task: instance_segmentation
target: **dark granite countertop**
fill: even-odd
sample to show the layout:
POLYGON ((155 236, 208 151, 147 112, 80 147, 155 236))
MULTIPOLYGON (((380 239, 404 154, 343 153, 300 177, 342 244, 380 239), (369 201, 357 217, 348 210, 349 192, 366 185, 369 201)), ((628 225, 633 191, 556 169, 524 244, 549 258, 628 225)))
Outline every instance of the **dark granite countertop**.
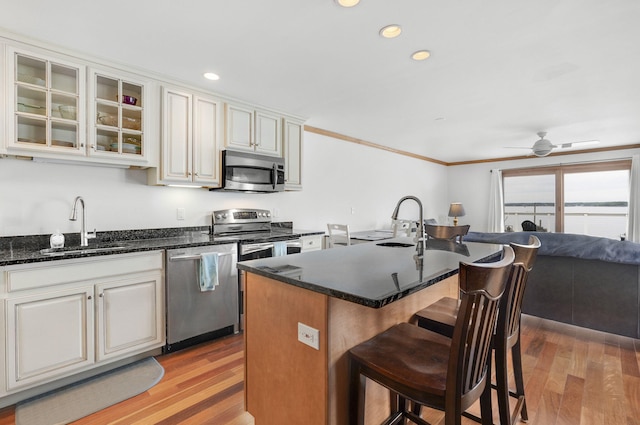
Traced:
MULTIPOLYGON (((49 235, 37 235, 6 237, 0 237, 0 266, 41 262, 75 258, 79 258, 167 249, 174 249, 230 243, 236 243, 240 240, 238 236, 231 236, 215 237, 209 233, 209 226, 199 227, 156 229, 98 232, 97 238, 89 240, 89 246, 84 248, 123 247, 115 250, 92 252, 80 252, 71 254, 54 256, 41 254, 39 250, 49 248, 49 235)), ((273 226, 270 234, 256 234, 246 235, 241 237, 242 242, 275 241, 288 240, 310 235, 323 235, 324 231, 311 231, 295 229, 288 227, 273 226)), ((65 234, 65 250, 79 250, 79 233, 65 234)))
POLYGON ((495 261, 501 253, 502 245, 475 243, 458 244, 453 242, 429 240, 421 264, 414 257, 416 253, 415 244, 412 238, 402 237, 384 241, 411 244, 406 247, 390 247, 380 246, 376 243, 366 243, 311 252, 242 262, 237 265, 239 269, 334 297, 375 308, 380 308, 396 300, 425 288, 458 273, 459 261, 472 262, 495 261))

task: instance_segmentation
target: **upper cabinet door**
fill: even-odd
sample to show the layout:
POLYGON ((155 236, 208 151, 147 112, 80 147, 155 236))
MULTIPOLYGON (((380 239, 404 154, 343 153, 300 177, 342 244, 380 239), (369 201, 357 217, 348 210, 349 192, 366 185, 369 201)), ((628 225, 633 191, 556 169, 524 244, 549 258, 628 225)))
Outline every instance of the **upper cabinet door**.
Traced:
POLYGON ((220 180, 220 160, 219 149, 222 145, 222 140, 223 136, 222 125, 223 106, 221 101, 213 98, 200 96, 194 96, 194 111, 193 126, 194 130, 193 147, 193 182, 208 187, 215 187, 219 186, 220 180))
POLYGON ((302 190, 302 156, 303 134, 303 122, 286 118, 283 120, 284 134, 283 141, 284 147, 285 169, 285 190, 302 190))
POLYGON ((7 103, 7 151, 43 152, 50 154, 85 155, 85 100, 86 68, 63 57, 51 56, 11 47, 7 47, 6 52, 7 72, 6 85, 7 103))
POLYGON ((137 165, 145 163, 148 159, 146 138, 149 118, 147 104, 150 83, 131 75, 115 73, 100 69, 90 69, 90 88, 91 96, 89 104, 90 146, 89 155, 106 159, 110 159, 117 163, 137 165))
POLYGON ((169 182, 188 183, 192 182, 192 132, 191 128, 192 114, 192 94, 171 88, 163 87, 162 94, 162 159, 161 163, 162 179, 169 182))
POLYGON ((244 107, 239 105, 226 104, 225 115, 225 146, 236 150, 251 151, 255 151, 254 140, 254 113, 253 109, 244 107))
POLYGON ((257 110, 255 113, 255 150, 260 153, 277 156, 282 156, 281 122, 281 116, 265 111, 257 110))

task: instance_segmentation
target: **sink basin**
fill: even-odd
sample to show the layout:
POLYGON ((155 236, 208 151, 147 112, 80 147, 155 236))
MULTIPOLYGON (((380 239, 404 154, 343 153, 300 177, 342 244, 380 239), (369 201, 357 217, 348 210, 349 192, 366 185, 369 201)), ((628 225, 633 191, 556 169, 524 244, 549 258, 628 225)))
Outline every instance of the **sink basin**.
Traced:
POLYGON ((116 251, 126 249, 126 246, 103 246, 101 247, 84 247, 62 248, 49 248, 40 250, 40 254, 48 256, 62 256, 80 254, 98 253, 116 251))
POLYGON ((412 244, 397 242, 381 242, 383 243, 378 243, 375 245, 386 247, 404 247, 402 248, 409 247, 413 247, 416 245, 412 244))

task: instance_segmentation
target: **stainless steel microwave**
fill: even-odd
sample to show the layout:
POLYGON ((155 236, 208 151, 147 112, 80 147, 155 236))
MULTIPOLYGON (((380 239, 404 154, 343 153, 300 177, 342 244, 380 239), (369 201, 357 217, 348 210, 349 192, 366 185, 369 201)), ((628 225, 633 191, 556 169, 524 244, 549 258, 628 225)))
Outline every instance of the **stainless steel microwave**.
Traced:
POLYGON ((279 192, 284 190, 284 158, 274 157, 245 152, 240 152, 228 150, 222 151, 222 188, 212 190, 219 190, 253 192, 279 192))

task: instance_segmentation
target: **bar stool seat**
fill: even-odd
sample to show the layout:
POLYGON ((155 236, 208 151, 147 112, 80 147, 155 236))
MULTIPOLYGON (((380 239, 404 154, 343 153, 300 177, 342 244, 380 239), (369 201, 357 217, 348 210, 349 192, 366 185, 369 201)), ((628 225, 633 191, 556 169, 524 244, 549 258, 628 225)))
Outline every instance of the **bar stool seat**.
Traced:
MULTIPOLYGON (((496 372, 496 383, 493 387, 497 390, 501 425, 514 424, 519 413, 523 421, 528 421, 522 371, 520 340, 520 328, 521 306, 528 275, 533 267, 540 243, 539 239, 532 235, 529 239, 529 245, 510 244, 515 253, 515 260, 505 293, 501 299, 497 325, 492 340, 492 348, 494 352, 496 372), (507 354, 511 351, 516 391, 510 391, 508 385, 507 354), (515 397, 518 401, 511 415, 509 406, 509 396, 515 397)), ((460 300, 445 297, 414 314, 418 326, 448 337, 452 337, 457 315, 459 314, 460 300)))
POLYGON ((405 423, 407 419, 421 425, 428 425, 409 406, 424 405, 445 411, 445 425, 460 424, 462 412, 480 399, 483 424, 492 424, 490 382, 490 368, 488 364, 491 337, 497 315, 498 304, 505 289, 515 256, 511 247, 505 246, 502 260, 494 263, 471 264, 460 263, 460 282, 462 299, 452 339, 407 323, 401 323, 349 350, 350 381, 349 392, 349 424, 354 425, 364 425, 366 382, 368 378, 387 388, 391 396, 390 416, 382 423, 387 424, 405 423))

